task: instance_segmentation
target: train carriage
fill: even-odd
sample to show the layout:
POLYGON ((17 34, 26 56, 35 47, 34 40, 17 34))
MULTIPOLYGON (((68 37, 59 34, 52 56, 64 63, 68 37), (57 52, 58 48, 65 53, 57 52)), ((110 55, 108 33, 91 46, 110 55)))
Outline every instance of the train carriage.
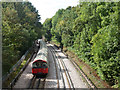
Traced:
POLYGON ((33 62, 32 63, 32 74, 35 75, 39 76, 40 75, 47 75, 48 71, 48 53, 46 44, 42 39, 38 39, 39 43, 40 43, 40 47, 36 56, 33 62))

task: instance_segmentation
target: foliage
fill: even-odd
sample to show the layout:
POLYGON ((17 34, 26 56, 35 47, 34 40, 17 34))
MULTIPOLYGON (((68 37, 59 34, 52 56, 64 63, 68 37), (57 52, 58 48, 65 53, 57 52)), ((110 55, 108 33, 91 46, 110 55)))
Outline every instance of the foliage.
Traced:
POLYGON ((41 37, 42 31, 42 24, 38 21, 40 20, 40 16, 38 15, 38 11, 32 6, 30 2, 23 2, 25 3, 19 2, 14 2, 16 3, 8 2, 3 2, 2 5, 2 36, 3 36, 2 41, 2 46, 3 52, 2 50, 2 55, 3 61, 2 59, 3 65, 3 74, 6 74, 4 73, 9 72, 9 70, 20 58, 25 52, 33 43, 34 40, 41 37))
POLYGON ((113 86, 118 87, 118 79, 120 76, 120 32, 119 27, 120 29, 120 2, 95 2, 97 3, 89 2, 83 2, 78 5, 79 6, 73 7, 69 7, 65 9, 61 9, 56 12, 56 14, 49 20, 52 20, 50 24, 48 25, 49 24, 45 22, 47 25, 48 26, 53 26, 48 29, 51 30, 52 38, 52 40, 55 40, 60 43, 63 43, 63 45, 71 49, 74 49, 71 51, 74 51, 76 55, 80 58, 85 62, 89 64, 90 66, 96 70, 98 74, 102 79, 107 81, 111 85, 115 85, 113 86))
POLYGON ((47 41, 51 41, 52 33, 51 35, 52 22, 52 18, 48 19, 47 18, 43 24, 43 28, 45 29, 45 36, 47 40, 47 41))

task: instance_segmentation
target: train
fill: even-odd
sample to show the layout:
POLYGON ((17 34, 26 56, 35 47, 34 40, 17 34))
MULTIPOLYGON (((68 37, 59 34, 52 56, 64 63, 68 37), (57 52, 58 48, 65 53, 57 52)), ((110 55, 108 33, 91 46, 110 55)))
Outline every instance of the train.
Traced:
POLYGON ((36 40, 38 41, 40 47, 35 58, 32 62, 32 74, 38 76, 44 75, 45 77, 48 73, 48 67, 49 69, 48 62, 49 64, 48 59, 48 49, 46 43, 41 39, 36 40))

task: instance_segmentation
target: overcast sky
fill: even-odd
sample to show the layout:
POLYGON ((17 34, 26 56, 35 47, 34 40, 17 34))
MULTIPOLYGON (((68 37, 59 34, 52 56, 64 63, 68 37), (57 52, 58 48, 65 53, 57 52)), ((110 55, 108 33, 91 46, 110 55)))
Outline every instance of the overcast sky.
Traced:
POLYGON ((79 0, 27 0, 31 2, 34 7, 37 7, 35 8, 39 11, 39 15, 41 15, 41 20, 39 20, 43 23, 44 22, 46 18, 50 18, 55 15, 56 11, 59 11, 57 10, 63 8, 64 9, 68 7, 69 6, 75 6, 79 4, 79 0))

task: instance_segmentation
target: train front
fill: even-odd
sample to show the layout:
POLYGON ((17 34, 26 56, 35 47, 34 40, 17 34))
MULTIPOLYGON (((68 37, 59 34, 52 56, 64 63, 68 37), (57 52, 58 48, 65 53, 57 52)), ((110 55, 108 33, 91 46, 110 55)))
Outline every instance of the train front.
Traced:
POLYGON ((33 62, 32 65, 32 74, 37 76, 42 75, 47 75, 48 73, 48 63, 44 60, 37 60, 33 62))

